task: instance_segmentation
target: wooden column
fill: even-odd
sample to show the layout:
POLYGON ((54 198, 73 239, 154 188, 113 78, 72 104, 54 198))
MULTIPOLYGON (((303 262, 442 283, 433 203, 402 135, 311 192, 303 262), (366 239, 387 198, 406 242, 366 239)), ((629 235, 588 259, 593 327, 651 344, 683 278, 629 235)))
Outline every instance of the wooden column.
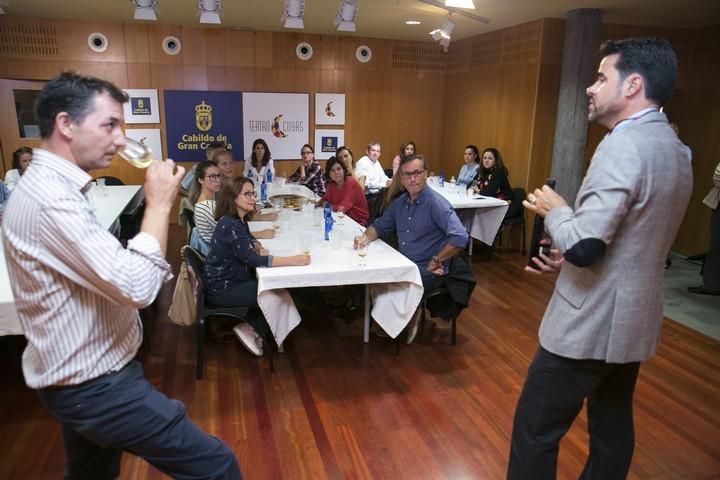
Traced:
POLYGON ((588 98, 585 92, 586 88, 592 83, 597 67, 600 32, 600 11, 596 9, 578 9, 568 12, 566 23, 561 74, 552 161, 551 176, 557 180, 557 191, 565 197, 569 205, 573 205, 584 174, 584 158, 588 126, 588 98))

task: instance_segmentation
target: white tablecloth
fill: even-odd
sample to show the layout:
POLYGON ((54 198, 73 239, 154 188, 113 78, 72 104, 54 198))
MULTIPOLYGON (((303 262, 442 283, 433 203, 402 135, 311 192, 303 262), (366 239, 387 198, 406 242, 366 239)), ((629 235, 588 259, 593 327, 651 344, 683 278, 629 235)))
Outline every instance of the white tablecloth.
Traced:
MULTIPOLYGON (((291 214, 285 231, 279 231, 276 239, 260 240, 272 255, 284 256, 300 254, 300 235, 309 235, 311 239, 311 264, 307 266, 262 268, 257 268, 258 288, 258 302, 279 345, 302 320, 286 288, 317 286, 331 286, 357 284, 370 285, 369 292, 373 300, 372 317, 394 339, 409 322, 421 299, 423 292, 422 282, 417 266, 404 256, 380 240, 371 243, 364 267, 359 265, 360 258, 352 247, 353 238, 362 232, 361 227, 346 216, 342 225, 335 224, 333 232, 342 232, 342 238, 337 245, 323 239, 323 227, 313 225, 313 215, 285 211, 284 215, 291 214)), ((270 227, 271 222, 251 222, 251 231, 270 227)), ((369 325, 369 317, 366 313, 366 333, 369 325)))
POLYGON ((468 197, 465 189, 458 188, 446 184, 445 188, 440 188, 437 184, 428 182, 428 186, 448 200, 457 212, 458 216, 471 236, 483 242, 488 245, 492 245, 509 205, 506 201, 491 197, 476 195, 468 197))
MULTIPOLYGON (((126 186, 105 186, 105 195, 93 188, 92 200, 97 218, 102 226, 109 229, 142 187, 138 185, 130 185, 126 186)), ((19 335, 23 334, 18 318, 7 269, 5 254, 2 242, 2 235, 0 235, 0 335, 19 335)))

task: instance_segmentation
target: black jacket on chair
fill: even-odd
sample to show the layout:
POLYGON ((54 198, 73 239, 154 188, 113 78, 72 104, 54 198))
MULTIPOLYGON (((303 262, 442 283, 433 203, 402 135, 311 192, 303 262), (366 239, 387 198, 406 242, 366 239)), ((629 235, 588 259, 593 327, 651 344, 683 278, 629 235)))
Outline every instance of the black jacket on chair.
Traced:
POLYGON ((476 285, 476 280, 464 256, 455 256, 450 261, 448 274, 444 278, 442 288, 446 289, 450 298, 446 295, 433 296, 431 291, 428 297, 427 307, 432 317, 439 317, 445 320, 450 321, 453 317, 457 318, 463 309, 469 305, 469 301, 476 285))

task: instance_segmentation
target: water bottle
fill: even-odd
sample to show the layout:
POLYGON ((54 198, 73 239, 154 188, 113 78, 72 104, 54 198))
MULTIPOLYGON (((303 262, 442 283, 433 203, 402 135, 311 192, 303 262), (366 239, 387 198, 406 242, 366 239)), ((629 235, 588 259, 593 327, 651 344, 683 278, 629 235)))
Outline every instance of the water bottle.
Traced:
POLYGON ((326 202, 324 208, 324 237, 326 241, 330 241, 330 233, 332 229, 333 225, 332 208, 329 202, 326 202))
POLYGON ((260 187, 261 195, 261 200, 264 204, 267 200, 267 184, 265 180, 266 179, 263 179, 260 187))
POLYGON ((269 169, 271 168, 267 168, 266 171, 266 180, 268 184, 271 184, 273 180, 273 175, 271 170, 269 169))
POLYGON ((442 170, 439 176, 439 186, 440 188, 444 188, 444 172, 443 174, 442 170))

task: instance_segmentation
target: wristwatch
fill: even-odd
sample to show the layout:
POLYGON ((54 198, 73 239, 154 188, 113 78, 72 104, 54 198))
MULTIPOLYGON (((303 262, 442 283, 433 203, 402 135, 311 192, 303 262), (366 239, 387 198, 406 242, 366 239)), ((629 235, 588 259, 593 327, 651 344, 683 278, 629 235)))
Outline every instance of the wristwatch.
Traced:
POLYGON ((440 259, 438 255, 434 255, 432 258, 432 260, 438 263, 443 263, 440 260, 440 259))

